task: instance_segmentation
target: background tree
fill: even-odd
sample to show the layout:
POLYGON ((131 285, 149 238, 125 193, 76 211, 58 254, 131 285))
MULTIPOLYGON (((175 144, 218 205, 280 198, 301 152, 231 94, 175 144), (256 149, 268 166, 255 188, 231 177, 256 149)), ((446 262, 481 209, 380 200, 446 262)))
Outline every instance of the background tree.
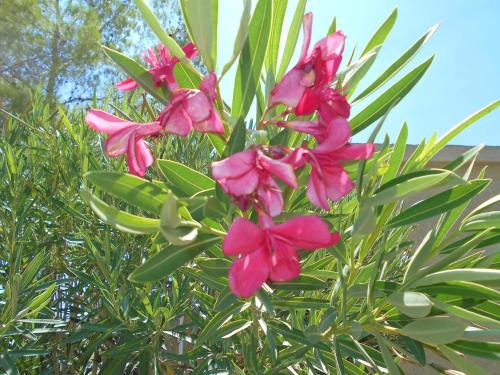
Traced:
MULTIPOLYGON (((102 44, 137 55, 154 42, 151 33, 138 16, 137 11, 130 1, 74 0, 67 1, 55 0, 2 0, 0 10, 0 51, 0 106, 9 108, 13 112, 21 112, 28 103, 27 91, 39 85, 43 88, 43 93, 51 104, 58 102, 65 103, 76 103, 92 98, 94 91, 100 97, 104 91, 116 77, 116 72, 100 49, 102 44)), ((180 42, 184 41, 187 37, 177 2, 170 0, 166 2, 155 1, 151 2, 166 30, 180 42)))

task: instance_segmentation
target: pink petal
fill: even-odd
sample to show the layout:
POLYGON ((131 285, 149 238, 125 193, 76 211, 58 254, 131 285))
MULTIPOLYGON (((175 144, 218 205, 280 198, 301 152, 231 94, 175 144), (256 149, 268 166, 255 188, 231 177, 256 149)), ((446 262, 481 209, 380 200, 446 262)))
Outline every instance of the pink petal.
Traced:
POLYGON ((193 122, 200 122, 208 119, 211 113, 213 106, 204 92, 196 90, 196 91, 193 90, 187 97, 185 101, 185 109, 191 118, 193 122))
POLYGON ((290 128, 296 131, 304 133, 313 135, 317 133, 320 126, 318 121, 296 120, 292 120, 294 121, 280 123, 279 125, 285 127, 290 128))
POLYGON ((198 51, 195 46, 192 42, 190 42, 186 44, 182 49, 184 53, 188 59, 191 59, 197 56, 198 55, 198 51))
POLYGON ((279 160, 282 162, 291 165, 294 170, 301 168, 309 161, 310 157, 310 152, 308 149, 304 148, 295 148, 291 153, 284 157, 279 160))
POLYGON ((324 178, 328 198, 334 201, 339 200, 344 197, 351 192, 354 188, 354 184, 348 175, 343 168, 339 163, 335 163, 335 165, 323 168, 324 178))
POLYGON ((321 58, 324 60, 329 60, 337 58, 338 56, 342 56, 344 50, 345 44, 345 37, 341 30, 334 33, 318 41, 315 47, 319 47, 321 52, 321 58))
POLYGON ((115 84, 115 88, 116 88, 121 91, 130 91, 135 89, 139 86, 138 85, 134 80, 129 78, 129 79, 124 80, 115 84))
POLYGON ((163 124, 165 132, 176 134, 182 136, 187 136, 192 130, 192 120, 188 114, 181 105, 172 106, 168 105, 165 111, 166 113, 166 120, 163 124))
POLYGON ((303 16, 303 27, 304 39, 300 57, 299 60, 299 64, 303 63, 307 56, 310 45, 312 29, 312 23, 313 15, 310 11, 303 16))
POLYGON ((368 159, 372 157, 374 152, 374 144, 348 144, 343 147, 335 151, 334 155, 337 160, 361 160, 368 159))
POLYGON ((234 262, 229 272, 229 285, 232 292, 236 295, 243 298, 249 298, 255 293, 268 278, 271 266, 271 261, 268 249, 261 247, 253 252, 242 257, 234 262))
POLYGON ((147 168, 153 163, 154 159, 152 154, 144 140, 140 139, 136 141, 131 137, 129 141, 128 156, 127 161, 130 173, 142 177, 145 175, 147 168))
POLYGON ((213 177, 217 180, 227 178, 234 178, 249 172, 252 169, 256 167, 256 156, 257 154, 255 150, 249 150, 236 153, 227 158, 220 161, 214 162, 211 164, 212 172, 213 177))
POLYGON ((225 192, 230 195, 235 196, 247 195, 253 193, 257 189, 259 182, 260 175, 256 169, 251 169, 248 173, 238 176, 234 178, 229 178, 217 180, 225 192))
POLYGON ((313 250, 330 246, 332 239, 328 225, 318 216, 298 216, 284 223, 275 226, 270 229, 273 238, 279 238, 295 248, 298 248, 308 250, 313 250))
POLYGON ((338 117, 333 119, 327 124, 325 124, 325 132, 321 137, 316 137, 320 143, 314 150, 314 152, 322 153, 335 151, 339 150, 345 146, 349 140, 352 134, 350 126, 347 120, 343 118, 338 117))
POLYGON ((192 124, 196 130, 200 132, 206 132, 218 134, 224 134, 224 128, 221 120, 217 112, 213 109, 210 116, 207 120, 200 122, 192 124))
POLYGON ((91 109, 86 115, 85 119, 89 126, 94 129, 100 132, 108 134, 113 134, 122 130, 132 125, 136 125, 137 123, 125 120, 124 120, 104 111, 96 109, 91 109))
POLYGON ((216 98, 216 93, 217 77, 215 73, 211 72, 206 76, 200 84, 199 89, 205 93, 212 102, 214 102, 216 98))
POLYGON ((222 247, 224 254, 228 256, 245 255, 257 249, 261 244, 264 238, 263 231, 254 223, 247 219, 239 217, 232 223, 224 240, 222 247))
POLYGON ((261 184, 257 190, 257 194, 260 201, 264 207, 265 211, 271 216, 277 216, 282 212, 284 203, 281 190, 279 186, 272 177, 268 176, 265 182, 261 182, 261 184))
POLYGON ((295 110, 295 113, 300 116, 308 115, 312 113, 318 109, 320 101, 319 95, 317 94, 315 90, 311 89, 306 89, 302 97, 295 110))
POLYGON ((115 133, 106 139, 105 144, 105 148, 107 152, 110 157, 115 157, 127 153, 131 138, 135 143, 135 132, 138 125, 132 125, 125 128, 120 131, 115 133))
POLYGON ((326 187, 322 175, 318 169, 313 166, 309 179, 307 187, 307 196, 311 203, 320 208, 322 208, 325 210, 329 210, 329 204, 328 204, 326 187))
POLYGON ((340 94, 333 89, 323 89, 321 92, 321 101, 319 107, 319 111, 324 121, 329 122, 332 118, 337 117, 342 117, 347 119, 350 115, 350 111, 351 107, 347 100, 345 96, 340 94))
POLYGON ((259 154, 259 162, 262 167, 271 174, 279 178, 288 185, 293 188, 297 188, 298 186, 294 172, 292 166, 288 164, 282 162, 278 160, 272 159, 262 154, 259 154))
POLYGON ((271 269, 269 277, 272 281, 278 282, 289 281, 299 276, 300 272, 300 266, 298 254, 292 247, 277 241, 273 245, 274 252, 271 259, 271 269))
POLYGON ((303 76, 303 71, 298 68, 294 68, 284 75, 282 79, 274 88, 271 93, 271 105, 284 104, 290 107, 296 107, 302 97, 304 93, 305 87, 301 85, 301 81, 303 76))

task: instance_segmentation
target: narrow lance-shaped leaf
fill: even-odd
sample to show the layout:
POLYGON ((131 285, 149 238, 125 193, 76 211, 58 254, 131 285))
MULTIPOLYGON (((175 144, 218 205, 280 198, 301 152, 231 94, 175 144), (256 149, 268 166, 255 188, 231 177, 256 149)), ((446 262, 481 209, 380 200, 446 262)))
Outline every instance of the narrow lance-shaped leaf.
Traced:
POLYGON ((269 40, 272 15, 272 0, 260 0, 257 4, 250 22, 248 36, 245 44, 241 52, 235 79, 235 84, 233 93, 232 110, 232 116, 237 118, 246 116, 254 99, 260 77, 269 40))
POLYGON ((168 92, 165 88, 157 88, 154 84, 151 74, 137 62, 123 54, 103 45, 103 49, 106 55, 117 64, 120 68, 143 88, 147 92, 164 104, 168 104, 170 94, 168 92))
POLYGON ((99 189, 116 197, 124 200, 128 203, 142 209, 155 214, 159 214, 162 205, 168 196, 168 192, 151 182, 133 175, 117 172, 96 171, 92 172, 88 172, 85 176, 87 180, 96 185, 99 189))
POLYGON ((451 129, 449 131, 436 141, 435 145, 425 154, 425 160, 429 160, 443 148, 453 139, 459 134, 471 125, 483 117, 492 112, 500 106, 500 99, 488 105, 461 122, 451 129))
POLYGON ((390 220, 387 224, 387 226, 392 227, 407 225, 429 218, 448 211, 463 204, 482 192, 487 187, 491 181, 489 180, 474 180, 464 185, 460 185, 447 190, 432 197, 424 200, 412 206, 395 217, 390 220))
POLYGON ((202 252, 215 244, 219 241, 219 237, 209 236, 200 236, 190 244, 182 246, 170 246, 165 248, 150 258, 129 275, 128 279, 133 282, 145 282, 156 281, 170 274, 194 258, 202 252))
POLYGON ((406 75, 388 89, 370 104, 350 120, 353 131, 353 135, 358 133, 382 116, 394 103, 399 101, 410 92, 423 76, 433 61, 433 57, 431 57, 406 75))
POLYGON ((239 55, 245 43, 248 34, 248 30, 251 11, 251 0, 243 0, 243 12, 240 20, 240 24, 238 30, 234 43, 233 52, 229 61, 223 66, 221 74, 221 78, 227 72, 234 62, 239 55))
POLYGON ((164 175, 169 180, 165 183, 175 192, 177 196, 191 196, 202 191, 212 189, 216 186, 214 180, 180 163, 170 160, 164 160, 160 159, 158 162, 160 169, 164 175))
POLYGON ((93 210, 105 223, 125 232, 136 234, 142 234, 155 233, 159 231, 160 220, 142 217, 125 212, 109 205, 87 191, 81 191, 82 198, 87 201, 93 210))
POLYGON ((273 16, 271 30, 271 34, 267 51, 265 65, 267 72, 271 71, 273 78, 276 74, 277 68, 278 56, 280 49, 280 43, 283 23, 287 7, 288 0, 273 0, 273 16))
POLYGON ((209 72, 215 71, 217 59, 217 35, 218 13, 218 0, 180 0, 183 16, 190 36, 199 52, 209 72))
POLYGON ((420 50, 423 45, 430 39, 437 29, 438 25, 432 27, 391 65, 371 84, 360 94, 352 102, 356 102, 369 95, 375 91, 382 86, 393 77, 407 65, 420 50))

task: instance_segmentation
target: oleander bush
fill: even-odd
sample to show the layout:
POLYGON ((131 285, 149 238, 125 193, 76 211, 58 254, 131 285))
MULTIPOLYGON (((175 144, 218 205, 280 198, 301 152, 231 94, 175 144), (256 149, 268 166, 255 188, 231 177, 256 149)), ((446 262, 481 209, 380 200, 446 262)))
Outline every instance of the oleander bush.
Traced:
POLYGON ((397 19, 396 10, 383 22, 361 52, 344 50, 345 35, 336 29, 336 19, 320 41, 311 41, 313 15, 305 12, 306 0, 299 0, 289 30, 282 28, 288 1, 258 0, 253 11, 249 0, 245 5, 230 62, 217 62, 217 25, 224 15, 216 0, 180 0, 191 42, 182 48, 166 33, 144 0, 135 0, 137 8, 160 41, 139 62, 106 46, 103 51, 124 71, 126 79, 115 84, 125 95, 94 104, 86 113, 59 108, 54 114, 34 96, 31 110, 21 115, 8 114, 0 145, 2 176, 1 200, 2 292, 0 367, 11 373, 196 374, 399 374, 414 366, 420 371, 456 369, 467 374, 488 374, 473 359, 499 360, 500 344, 494 340, 500 329, 499 295, 500 194, 480 204, 475 198, 491 184, 484 169, 476 176, 472 169, 482 146, 474 147, 441 169, 427 167, 431 159, 461 132, 498 107, 500 100, 488 105, 441 136, 423 140, 409 157, 405 157, 409 128, 405 123, 396 139, 373 145, 388 115, 424 76, 434 57, 402 72, 437 29, 432 26, 373 82, 361 84, 397 19), (218 83, 232 67, 236 71, 232 98, 222 98, 218 83), (373 129, 367 143, 351 143, 352 136, 369 127, 373 129), (424 237, 414 234, 423 222, 434 224, 424 237), (445 359, 448 367, 435 363, 436 356, 445 359), (298 46, 298 60, 291 62, 298 46))

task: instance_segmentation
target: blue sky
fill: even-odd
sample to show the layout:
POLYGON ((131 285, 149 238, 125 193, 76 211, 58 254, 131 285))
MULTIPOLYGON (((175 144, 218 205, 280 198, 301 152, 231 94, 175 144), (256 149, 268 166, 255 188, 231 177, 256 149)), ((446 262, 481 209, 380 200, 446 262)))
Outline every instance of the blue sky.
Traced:
MULTIPOLYGON (((409 128, 409 143, 418 143, 424 137, 429 138, 434 131, 440 135, 460 121, 500 97, 499 41, 500 29, 498 18, 500 14, 500 1, 494 0, 342 0, 309 0, 306 9, 313 12, 313 42, 324 36, 334 16, 337 16, 337 27, 347 35, 346 54, 349 54, 355 44, 362 48, 383 20, 397 7, 399 12, 397 22, 385 43, 371 71, 365 78, 359 90, 367 86, 429 28, 436 23, 440 23, 439 29, 411 63, 395 79, 401 78, 408 71, 435 53, 436 57, 428 72, 413 90, 389 115, 383 128, 394 141, 403 122, 407 121, 409 128)), ((218 58, 220 67, 230 58, 242 8, 240 0, 219 0, 219 23, 218 58)), ((481 143, 489 145, 500 145, 500 110, 479 121, 455 139, 452 144, 474 145, 481 143)), ((225 99, 232 99, 233 69, 222 81, 221 91, 225 99)), ((285 29, 287 28, 298 0, 289 0, 285 29)), ((353 115, 361 109, 383 91, 382 90, 353 108, 353 115)), ((358 141, 365 140, 369 134, 370 128, 356 137, 358 141)), ((303 41, 300 34, 299 47, 303 41)))

